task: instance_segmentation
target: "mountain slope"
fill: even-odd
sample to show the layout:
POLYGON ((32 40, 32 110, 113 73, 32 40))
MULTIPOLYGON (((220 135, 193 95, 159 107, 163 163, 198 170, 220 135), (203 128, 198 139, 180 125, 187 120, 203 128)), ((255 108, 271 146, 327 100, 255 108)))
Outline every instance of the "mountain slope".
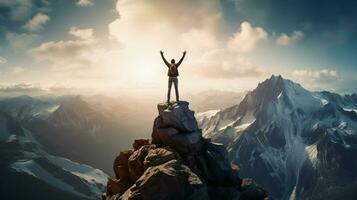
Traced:
POLYGON ((107 175, 100 170, 73 162, 67 159, 53 156, 45 152, 33 137, 29 131, 25 129, 16 121, 10 115, 0 112, 0 154, 1 158, 0 167, 0 174, 1 180, 0 189, 1 199, 98 199, 105 186, 107 175))
POLYGON ((26 96, 21 96, 0 100, 0 110, 10 115, 20 123, 25 128, 30 131, 39 143, 42 144, 44 149, 48 152, 55 155, 68 158, 77 162, 84 163, 104 170, 108 172, 112 170, 111 159, 115 157, 115 151, 118 147, 128 147, 129 145, 127 141, 131 141, 132 136, 131 131, 124 127, 122 121, 113 118, 107 113, 87 103, 78 96, 66 96, 47 98, 37 98, 26 96))
POLYGON ((327 92, 310 92, 294 82, 284 79, 280 76, 273 76, 259 85, 254 91, 248 93, 241 103, 210 116, 202 117, 199 121, 206 137, 210 137, 217 141, 222 142, 228 145, 231 159, 240 164, 242 175, 252 177, 265 188, 273 199, 322 199, 326 198, 330 199, 337 198, 353 199, 357 194, 345 188, 356 188, 357 173, 351 170, 357 166, 357 162, 353 160, 353 154, 357 153, 357 115, 355 111, 357 103, 355 94, 343 96, 327 92))

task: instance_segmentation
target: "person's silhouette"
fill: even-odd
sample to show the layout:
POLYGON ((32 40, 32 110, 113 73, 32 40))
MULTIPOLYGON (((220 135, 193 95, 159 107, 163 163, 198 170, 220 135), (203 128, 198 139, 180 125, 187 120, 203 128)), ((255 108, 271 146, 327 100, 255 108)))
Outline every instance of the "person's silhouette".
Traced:
POLYGON ((170 99, 172 83, 174 83, 176 98, 177 104, 179 101, 179 96, 178 85, 178 81, 177 76, 179 76, 178 69, 178 68, 182 62, 185 57, 186 53, 186 51, 183 52, 183 56, 182 57, 177 64, 176 62, 175 64, 175 59, 172 59, 170 64, 167 60, 166 60, 163 54, 163 51, 160 51, 161 56, 164 62, 168 68, 168 72, 167 75, 169 76, 168 83, 167 104, 168 103, 170 103, 170 99))

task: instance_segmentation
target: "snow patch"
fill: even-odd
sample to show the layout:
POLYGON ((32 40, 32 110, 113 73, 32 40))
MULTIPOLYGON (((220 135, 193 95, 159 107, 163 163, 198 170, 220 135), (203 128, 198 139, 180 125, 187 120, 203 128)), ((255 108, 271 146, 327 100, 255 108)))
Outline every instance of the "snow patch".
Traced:
POLYGON ((63 190, 68 191, 75 194, 80 196, 85 197, 83 194, 79 193, 71 186, 59 179, 55 177, 50 173, 44 169, 38 164, 35 161, 31 160, 21 160, 23 161, 18 161, 12 164, 11 168, 18 172, 22 172, 32 176, 45 182, 57 188, 59 188, 63 190))
POLYGON ((83 179, 88 183, 91 189, 91 191, 99 195, 102 193, 107 181, 108 175, 107 175, 102 171, 98 169, 95 169, 87 165, 76 163, 67 159, 53 156, 48 156, 47 158, 53 163, 56 165, 61 166, 63 170, 65 170, 83 179), (98 187, 98 185, 102 185, 102 188, 98 187))
POLYGON ((313 164, 315 164, 316 163, 318 151, 317 150, 316 144, 313 144, 311 145, 305 147, 306 154, 307 152, 308 157, 313 164))
POLYGON ((207 118, 209 119, 210 118, 217 114, 220 110, 208 110, 210 111, 201 112, 196 114, 196 118, 202 118, 202 119, 206 117, 207 118))
POLYGON ((343 108, 344 111, 351 112, 352 111, 356 113, 357 115, 357 109, 345 108, 343 108))

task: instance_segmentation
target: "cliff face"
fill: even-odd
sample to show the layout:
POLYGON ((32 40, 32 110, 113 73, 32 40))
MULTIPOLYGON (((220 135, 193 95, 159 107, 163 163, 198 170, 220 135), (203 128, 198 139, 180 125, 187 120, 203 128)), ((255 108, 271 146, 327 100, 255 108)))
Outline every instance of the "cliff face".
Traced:
POLYGON ((196 120, 194 116, 194 112, 189 109, 188 102, 183 101, 172 105, 159 104, 158 109, 159 115, 154 121, 152 136, 151 140, 147 139, 139 139, 134 141, 133 150, 121 151, 114 162, 113 168, 115 173, 115 178, 108 178, 107 191, 103 195, 103 199, 108 200, 151 199, 155 200, 194 199, 225 199, 229 200, 234 199, 240 200, 251 199, 268 199, 264 190, 260 187, 251 179, 240 179, 238 174, 240 170, 238 166, 229 162, 227 150, 222 144, 214 143, 209 140, 202 137, 202 131, 198 128, 196 120))

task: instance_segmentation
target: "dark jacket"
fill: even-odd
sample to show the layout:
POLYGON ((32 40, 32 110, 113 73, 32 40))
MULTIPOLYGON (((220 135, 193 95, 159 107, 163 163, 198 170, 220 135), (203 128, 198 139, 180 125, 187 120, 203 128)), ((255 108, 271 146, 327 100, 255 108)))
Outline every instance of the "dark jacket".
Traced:
POLYGON ((186 54, 184 53, 182 57, 179 61, 179 62, 174 64, 167 62, 167 61, 164 57, 162 53, 161 56, 163 60, 168 68, 168 73, 166 74, 170 77, 175 77, 179 76, 178 68, 182 62, 186 54))
POLYGON ((170 77, 175 77, 179 76, 178 67, 176 64, 170 64, 170 66, 168 66, 168 71, 167 75, 170 77))

